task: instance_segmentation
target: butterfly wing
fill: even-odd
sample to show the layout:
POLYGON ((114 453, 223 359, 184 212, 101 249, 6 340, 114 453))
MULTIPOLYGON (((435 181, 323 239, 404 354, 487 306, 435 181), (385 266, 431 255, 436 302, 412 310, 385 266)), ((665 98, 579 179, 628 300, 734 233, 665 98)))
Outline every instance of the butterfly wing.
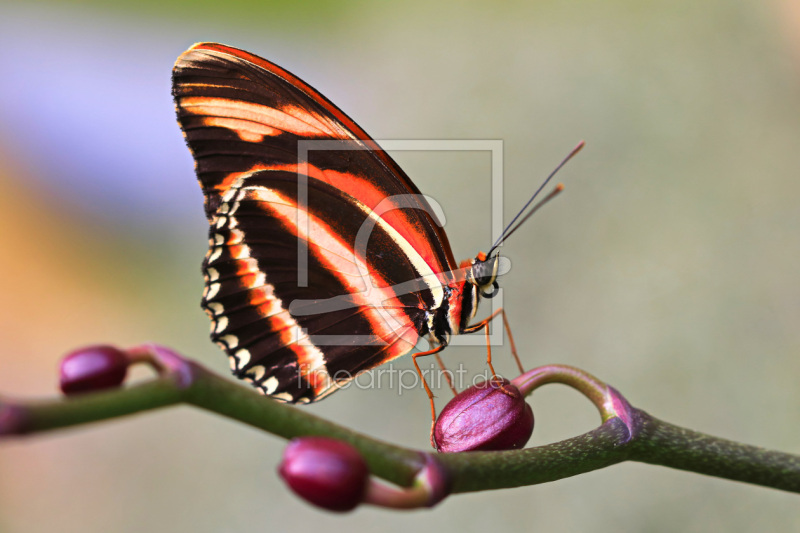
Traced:
POLYGON ((195 159, 197 175, 204 192, 210 227, 210 248, 203 266, 207 286, 202 304, 212 319, 212 337, 229 355, 235 375, 253 382, 264 392, 284 401, 314 401, 365 370, 409 352, 431 321, 431 313, 443 304, 455 265, 447 238, 426 201, 402 170, 360 127, 311 87, 278 66, 246 52, 218 44, 201 43, 181 55, 173 70, 173 89, 179 122, 195 159))

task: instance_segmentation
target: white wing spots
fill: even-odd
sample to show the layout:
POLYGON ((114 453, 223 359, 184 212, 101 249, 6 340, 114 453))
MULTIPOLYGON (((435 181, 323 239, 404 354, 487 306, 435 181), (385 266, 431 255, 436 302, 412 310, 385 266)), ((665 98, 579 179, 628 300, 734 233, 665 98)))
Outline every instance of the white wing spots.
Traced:
POLYGON ((286 392, 282 393, 272 394, 271 397, 276 400, 282 402, 291 402, 293 399, 292 395, 286 392))
MULTIPOLYGON (((282 345, 290 349, 296 357, 297 377, 305 380, 314 392, 314 396, 331 388, 332 380, 328 374, 323 353, 311 340, 274 293, 274 288, 269 282, 269 272, 265 273, 246 242, 246 235, 238 226, 237 214, 242 201, 263 201, 262 193, 269 195, 275 192, 263 187, 244 187, 246 176, 241 176, 223 196, 223 202, 217 210, 217 218, 212 223, 211 240, 206 262, 206 287, 204 297, 204 305, 212 320, 212 336, 236 361, 232 363, 235 372, 240 373, 255 359, 260 361, 270 354, 252 353, 245 347, 241 347, 241 338, 236 335, 238 326, 236 322, 230 324, 223 305, 212 300, 228 288, 221 284, 236 282, 239 287, 246 289, 246 304, 268 322, 264 322, 265 334, 271 330, 280 337, 282 345), (226 281, 220 282, 220 270, 208 266, 215 261, 225 265, 226 281)), ((258 365, 246 370, 244 379, 271 395, 277 390, 280 384, 276 376, 268 377, 266 366, 258 365), (264 385, 258 382, 266 379, 264 385)), ((287 393, 278 393, 274 395, 279 401, 294 402, 294 397, 287 393)), ((292 209, 291 203, 277 195, 273 196, 281 201, 283 209, 292 209)))
POLYGON ((211 300, 216 296, 220 289, 220 283, 213 283, 207 286, 207 290, 204 296, 205 300, 211 300))
POLYGON ((234 355, 239 361, 240 367, 243 367, 250 363, 251 358, 251 354, 248 350, 243 348, 236 351, 234 355))
POLYGON ((251 377, 252 377, 254 381, 259 381, 265 376, 266 370, 263 365, 258 365, 249 369, 246 374, 251 377))
POLYGON ((209 242, 210 247, 207 257, 207 265, 219 260, 222 256, 227 246, 228 254, 231 257, 225 259, 239 259, 244 260, 250 258, 251 251, 249 247, 243 243, 244 239, 244 235, 241 230, 235 229, 238 223, 234 215, 240 206, 238 200, 232 204, 228 203, 232 198, 219 207, 216 220, 212 226, 219 230, 226 229, 231 233, 227 243, 224 235, 220 233, 214 233, 209 242))
POLYGON ((261 385, 266 395, 272 395, 278 387, 279 383, 276 377, 272 376, 265 380, 261 385))
POLYGON ((208 259, 208 263, 212 263, 219 259, 223 251, 222 247, 220 246, 215 246, 212 250, 211 254, 210 254, 208 259))
POLYGON ((298 398, 297 403, 300 404, 307 404, 311 402, 311 399, 305 396, 303 397, 298 398))
POLYGON ((225 316, 221 316, 217 319, 216 324, 216 329, 215 327, 214 332, 215 334, 219 334, 221 333, 227 328, 228 324, 228 318, 225 316))
POLYGON ((237 360, 234 356, 230 356, 228 357, 229 361, 230 369, 234 372, 238 370, 238 364, 237 360))
POLYGON ((238 346, 239 340, 237 336, 233 335, 225 335, 218 339, 223 342, 228 350, 233 350, 238 346))

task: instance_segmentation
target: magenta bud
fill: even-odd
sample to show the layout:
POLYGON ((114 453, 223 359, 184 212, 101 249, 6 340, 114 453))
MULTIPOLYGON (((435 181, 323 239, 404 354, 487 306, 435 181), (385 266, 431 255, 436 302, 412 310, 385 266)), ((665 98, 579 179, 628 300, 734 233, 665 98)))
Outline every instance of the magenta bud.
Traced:
POLYGON ((494 378, 469 388, 456 395, 444 408, 436 421, 434 431, 434 445, 439 452, 447 452, 503 450, 522 448, 528 441, 533 431, 534 421, 532 410, 518 388, 505 378, 494 378))
POLYGON ((356 449, 345 442, 325 437, 300 437, 292 440, 285 449, 279 469, 279 474, 296 494, 313 504, 331 511, 344 512, 352 510, 363 501, 369 478, 369 472, 365 461, 356 449))
POLYGON ((69 395, 117 387, 124 381, 130 360, 126 353, 112 346, 98 345, 81 348, 72 352, 63 358, 60 365, 60 387, 64 394, 69 395))

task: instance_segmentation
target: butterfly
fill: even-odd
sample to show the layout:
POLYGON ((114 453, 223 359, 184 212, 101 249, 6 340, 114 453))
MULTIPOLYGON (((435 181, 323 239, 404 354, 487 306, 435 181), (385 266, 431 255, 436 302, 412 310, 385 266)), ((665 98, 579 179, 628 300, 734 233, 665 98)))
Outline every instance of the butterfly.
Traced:
POLYGON ((217 43, 197 43, 181 55, 174 66, 172 82, 178 121, 196 163, 196 173, 205 197, 205 210, 209 223, 209 249, 202 266, 205 283, 202 306, 211 319, 211 339, 227 353, 233 374, 276 400, 302 404, 323 398, 367 370, 411 352, 421 337, 429 341, 430 349, 413 355, 418 373, 417 357, 441 352, 452 336, 485 329, 491 317, 473 324, 480 299, 496 295, 503 261, 493 249, 457 264, 444 229, 430 203, 398 165, 365 131, 320 93, 288 71, 251 53, 217 43))

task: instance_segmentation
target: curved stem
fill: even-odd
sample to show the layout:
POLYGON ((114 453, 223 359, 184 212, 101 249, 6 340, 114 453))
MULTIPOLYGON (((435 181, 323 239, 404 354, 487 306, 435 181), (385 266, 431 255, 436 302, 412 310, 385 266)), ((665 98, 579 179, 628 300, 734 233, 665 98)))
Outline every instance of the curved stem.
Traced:
POLYGON ((573 366, 552 364, 538 367, 526 372, 511 381, 517 386, 524 395, 528 395, 538 388, 549 383, 559 383, 567 385, 579 391, 593 403, 600 413, 603 423, 615 417, 621 417, 626 423, 630 424, 630 406, 616 390, 589 373, 573 366))
MULTIPOLYGON (((435 457, 447 472, 454 493, 522 486, 557 480, 629 460, 660 465, 800 493, 800 457, 725 440, 668 424, 630 406, 616 390, 579 369, 552 364, 527 373, 520 383, 531 390, 545 383, 560 382, 573 386, 592 399, 605 420, 601 426, 580 436, 543 446, 503 452, 475 452, 439 454, 435 457)), ((245 387, 212 373, 198 365, 178 357, 161 361, 163 374, 153 381, 126 388, 49 401, 14 401, 0 398, 0 439, 41 432, 123 416, 180 403, 188 403, 286 438, 308 435, 325 435, 349 442, 361 452, 375 475, 402 486, 412 486, 431 455, 380 441, 319 418, 300 409, 270 400, 245 387)))

